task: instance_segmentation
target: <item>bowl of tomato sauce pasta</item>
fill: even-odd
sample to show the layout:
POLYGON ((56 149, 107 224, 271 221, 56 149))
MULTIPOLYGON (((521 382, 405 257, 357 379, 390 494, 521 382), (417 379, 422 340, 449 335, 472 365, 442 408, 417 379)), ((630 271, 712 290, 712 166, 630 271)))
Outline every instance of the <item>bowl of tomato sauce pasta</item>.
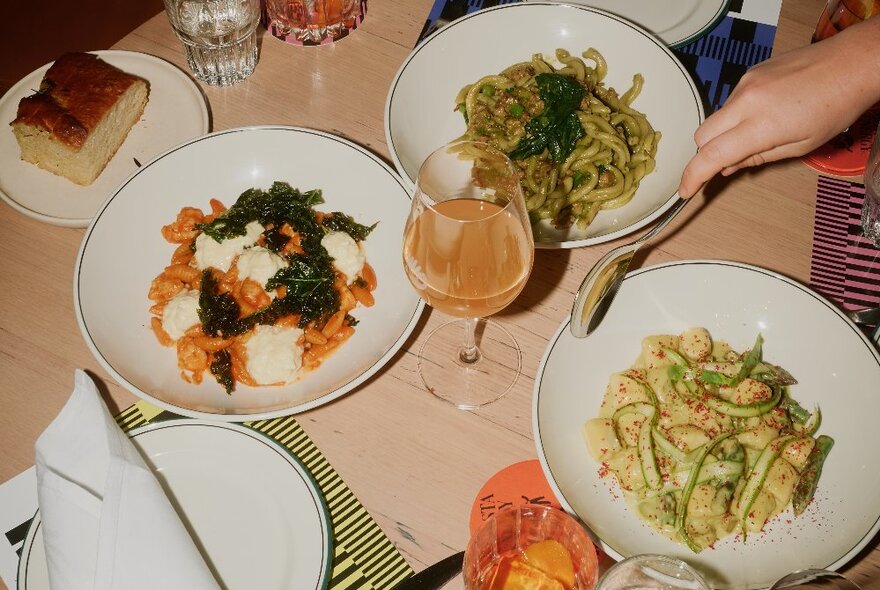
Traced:
POLYGON ((208 215, 196 207, 182 207, 174 221, 162 227, 162 236, 175 247, 167 267, 152 281, 147 297, 151 300, 151 327, 161 345, 175 348, 183 381, 199 384, 207 372, 231 395, 239 383, 253 387, 289 385, 316 368, 354 334, 357 320, 350 312, 359 306, 372 307, 378 278, 367 260, 363 244, 375 226, 365 226, 342 212, 325 213, 314 208, 324 201, 320 189, 302 192, 279 180, 267 190, 255 188, 247 190, 229 207, 213 198, 208 215))
POLYGON ((424 304, 411 291, 397 260, 409 198, 405 185, 384 162, 354 143, 322 132, 293 127, 251 127, 220 132, 184 143, 143 166, 111 196, 89 228, 81 246, 75 279, 76 312, 83 336, 98 361, 122 385, 142 398, 182 415, 235 421, 291 414, 331 401, 358 386, 387 362, 413 328, 424 304))
POLYGON ((417 46, 400 68, 386 97, 385 136, 395 165, 405 181, 414 184, 420 163, 438 146, 458 138, 487 142, 507 154, 518 168, 537 248, 568 248, 586 246, 611 240, 648 225, 674 203, 682 169, 696 151, 692 135, 705 117, 699 92, 679 60, 660 39, 621 17, 594 8, 552 3, 519 3, 499 6, 471 13, 439 29, 417 46), (485 31, 504 31, 504 35, 486 35, 485 31))
POLYGON ((663 555, 687 562, 714 588, 734 590, 766 588, 790 572, 813 568, 836 570, 858 555, 880 530, 880 456, 871 450, 880 446, 880 431, 875 425, 880 409, 880 353, 872 341, 831 302, 789 277, 755 266, 719 260, 686 260, 631 270, 601 326, 586 339, 571 336, 567 319, 551 337, 535 378, 532 430, 543 471, 561 505, 585 523, 607 554, 619 560, 637 555, 663 555))

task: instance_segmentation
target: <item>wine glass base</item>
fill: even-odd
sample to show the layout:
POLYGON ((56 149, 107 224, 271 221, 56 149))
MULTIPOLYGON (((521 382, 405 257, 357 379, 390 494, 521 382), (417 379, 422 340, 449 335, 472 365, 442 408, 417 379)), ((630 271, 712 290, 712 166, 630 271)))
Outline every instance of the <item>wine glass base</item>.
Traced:
POLYGON ((521 352, 513 335, 497 322, 484 319, 477 320, 476 339, 479 355, 476 361, 470 363, 463 360, 461 353, 465 332, 465 319, 449 321, 431 332, 419 351, 419 373, 426 388, 438 398, 461 409, 470 410, 477 409, 500 399, 512 388, 521 373, 522 363, 521 352))

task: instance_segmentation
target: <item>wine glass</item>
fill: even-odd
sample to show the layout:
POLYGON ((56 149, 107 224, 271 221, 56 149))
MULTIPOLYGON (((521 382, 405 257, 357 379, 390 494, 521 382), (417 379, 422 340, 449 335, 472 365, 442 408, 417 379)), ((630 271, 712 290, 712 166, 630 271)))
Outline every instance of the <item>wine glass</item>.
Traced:
POLYGON ((475 409, 497 400, 513 387, 521 370, 521 352, 514 338, 502 325, 484 318, 503 309, 515 299, 527 282, 534 260, 534 242, 517 169, 503 153, 482 142, 460 141, 444 146, 428 156, 420 169, 404 234, 403 259, 406 275, 420 296, 435 309, 457 318, 433 330, 419 352, 419 373, 427 389, 436 396, 462 409, 475 409))

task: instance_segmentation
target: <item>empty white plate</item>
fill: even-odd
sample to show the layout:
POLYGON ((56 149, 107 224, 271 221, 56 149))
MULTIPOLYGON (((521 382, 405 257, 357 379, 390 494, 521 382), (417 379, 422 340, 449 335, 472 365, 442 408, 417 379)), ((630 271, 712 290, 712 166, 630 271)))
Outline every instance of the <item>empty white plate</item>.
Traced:
MULTIPOLYGON (((332 527, 323 498, 312 476, 291 452, 259 432, 240 425, 179 420, 137 428, 130 433, 133 443, 153 470, 194 539, 221 587, 231 590, 258 588, 262 590, 320 590, 328 586, 332 560, 332 527)), ((38 512, 23 545, 18 574, 18 590, 48 590, 48 571, 38 512)), ((145 567, 161 567, 161 564, 145 564, 145 567)))

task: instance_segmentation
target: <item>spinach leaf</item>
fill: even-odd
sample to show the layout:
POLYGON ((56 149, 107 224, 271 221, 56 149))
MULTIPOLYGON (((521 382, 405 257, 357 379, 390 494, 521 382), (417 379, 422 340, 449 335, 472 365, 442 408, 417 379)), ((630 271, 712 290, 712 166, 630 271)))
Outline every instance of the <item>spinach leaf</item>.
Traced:
POLYGON ((544 148, 548 150, 554 162, 561 163, 573 150, 577 142, 584 134, 576 113, 585 93, 584 87, 573 78, 561 74, 551 73, 542 73, 535 77, 541 98, 544 102, 545 107, 543 112, 529 121, 525 126, 526 134, 520 141, 518 145, 508 156, 516 160, 543 153, 544 148))
POLYGON ((333 212, 330 216, 326 216, 323 220, 324 227, 349 234, 355 241, 364 241, 376 226, 378 222, 370 226, 363 225, 357 222, 349 215, 339 212, 333 212))

